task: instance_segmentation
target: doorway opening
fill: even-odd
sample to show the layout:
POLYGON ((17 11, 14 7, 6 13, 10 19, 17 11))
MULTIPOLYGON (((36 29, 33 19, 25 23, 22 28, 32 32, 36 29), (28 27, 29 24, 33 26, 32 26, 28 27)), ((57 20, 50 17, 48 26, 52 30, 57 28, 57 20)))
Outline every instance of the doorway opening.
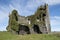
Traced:
POLYGON ((38 34, 42 34, 42 33, 39 28, 39 26, 34 24, 33 27, 34 32, 38 34))
POLYGON ((28 26, 23 25, 19 25, 19 33, 17 34, 23 34, 21 35, 26 34, 30 34, 30 30, 28 26))

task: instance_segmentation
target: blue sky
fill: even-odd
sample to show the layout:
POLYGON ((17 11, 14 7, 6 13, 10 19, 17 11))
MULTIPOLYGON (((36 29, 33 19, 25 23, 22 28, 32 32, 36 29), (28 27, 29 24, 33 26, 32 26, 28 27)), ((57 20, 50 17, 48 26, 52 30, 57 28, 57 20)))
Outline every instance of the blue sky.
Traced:
POLYGON ((36 9, 41 5, 45 3, 47 3, 49 5, 49 9, 50 19, 51 27, 51 31, 60 31, 60 0, 52 0, 54 1, 50 0, 0 0, 0 31, 5 31, 8 24, 8 22, 9 16, 8 18, 9 14, 9 12, 10 14, 12 10, 15 9, 17 10, 20 15, 25 16, 31 15, 35 13, 36 9))

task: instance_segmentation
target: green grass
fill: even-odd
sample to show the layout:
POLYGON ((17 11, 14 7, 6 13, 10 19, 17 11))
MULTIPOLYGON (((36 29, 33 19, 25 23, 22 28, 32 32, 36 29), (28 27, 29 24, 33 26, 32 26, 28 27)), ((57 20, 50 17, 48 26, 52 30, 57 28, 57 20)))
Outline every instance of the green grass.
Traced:
POLYGON ((12 34, 8 32, 0 32, 0 40, 60 40, 60 34, 36 34, 24 35, 18 35, 12 34))

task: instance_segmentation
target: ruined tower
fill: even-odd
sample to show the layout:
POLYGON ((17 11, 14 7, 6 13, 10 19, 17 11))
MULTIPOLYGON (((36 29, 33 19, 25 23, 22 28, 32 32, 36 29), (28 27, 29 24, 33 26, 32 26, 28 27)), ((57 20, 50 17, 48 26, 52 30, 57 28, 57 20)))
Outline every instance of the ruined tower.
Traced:
POLYGON ((9 24, 7 28, 7 30, 8 30, 15 33, 20 34, 47 34, 51 32, 50 22, 49 18, 48 5, 49 4, 44 4, 46 5, 41 5, 37 10, 34 15, 29 16, 25 17, 25 16, 18 15, 18 12, 15 10, 13 10, 11 14, 9 16, 9 24))

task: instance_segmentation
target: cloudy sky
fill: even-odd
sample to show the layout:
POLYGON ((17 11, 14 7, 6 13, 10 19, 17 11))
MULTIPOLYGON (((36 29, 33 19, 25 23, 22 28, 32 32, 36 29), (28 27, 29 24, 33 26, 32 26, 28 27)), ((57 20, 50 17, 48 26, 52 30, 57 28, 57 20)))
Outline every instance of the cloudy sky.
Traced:
POLYGON ((8 24, 8 22, 9 16, 8 18, 9 14, 9 12, 10 14, 13 9, 19 10, 18 11, 19 15, 26 16, 34 14, 37 8, 41 5, 45 3, 47 3, 49 5, 49 9, 50 19, 51 27, 51 31, 60 31, 60 0, 0 0, 0 31, 5 31, 8 24))

